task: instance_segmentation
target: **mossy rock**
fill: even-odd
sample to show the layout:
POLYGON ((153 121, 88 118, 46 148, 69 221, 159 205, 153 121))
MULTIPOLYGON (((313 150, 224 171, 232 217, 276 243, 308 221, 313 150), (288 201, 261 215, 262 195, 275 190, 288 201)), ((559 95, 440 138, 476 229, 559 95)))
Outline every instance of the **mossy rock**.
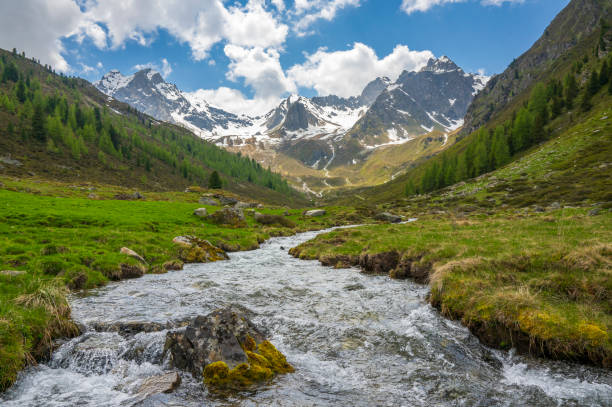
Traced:
POLYGON ((181 236, 174 239, 174 241, 179 247, 178 256, 180 260, 175 260, 164 264, 164 268, 167 270, 181 270, 184 263, 203 263, 223 260, 227 260, 228 257, 224 250, 211 244, 208 240, 199 239, 193 236, 181 236))
POLYGON ((249 335, 242 345, 248 359, 248 363, 241 363, 231 370, 224 361, 219 361, 208 364, 204 369, 203 374, 203 382, 213 390, 247 390, 257 385, 270 380, 280 374, 293 373, 294 369, 287 361, 285 356, 279 351, 270 342, 266 340, 257 345, 249 335))

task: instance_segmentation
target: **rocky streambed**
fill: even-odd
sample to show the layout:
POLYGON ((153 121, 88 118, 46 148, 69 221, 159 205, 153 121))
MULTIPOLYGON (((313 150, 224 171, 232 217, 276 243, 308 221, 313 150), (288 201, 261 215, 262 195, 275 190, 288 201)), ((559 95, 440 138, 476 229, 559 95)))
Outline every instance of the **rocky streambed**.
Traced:
POLYGON ((367 275, 352 269, 334 270, 315 261, 298 260, 289 255, 286 250, 314 237, 317 233, 311 232, 295 236, 272 239, 258 250, 230 254, 230 261, 188 265, 184 270, 111 284, 88 295, 71 299, 74 319, 83 326, 83 335, 62 344, 49 362, 25 370, 12 388, 0 397, 1 406, 161 406, 246 405, 320 406, 331 405, 372 406, 525 406, 599 406, 612 404, 612 375, 609 370, 532 358, 489 349, 460 324, 444 318, 426 302, 427 287, 413 282, 392 280, 385 276, 367 275), (222 396, 204 386, 201 379, 173 366, 169 353, 164 351, 168 335, 178 331, 195 318, 229 306, 245 310, 252 321, 287 358, 296 372, 277 376, 256 389, 222 396))

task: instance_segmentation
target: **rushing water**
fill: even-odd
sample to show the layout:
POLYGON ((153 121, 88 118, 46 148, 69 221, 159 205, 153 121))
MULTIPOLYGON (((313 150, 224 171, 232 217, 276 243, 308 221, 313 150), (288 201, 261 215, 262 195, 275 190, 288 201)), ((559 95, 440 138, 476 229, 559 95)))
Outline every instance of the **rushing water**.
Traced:
POLYGON ((0 398, 1 406, 201 406, 205 405, 284 406, 597 406, 612 405, 612 373, 602 369, 534 359, 488 349, 458 323, 442 318, 425 300, 428 288, 409 282, 362 274, 355 270, 336 270, 322 266, 317 262, 294 259, 287 254, 287 249, 316 236, 314 232, 291 237, 273 239, 256 251, 231 254, 231 261, 187 266, 184 270, 111 284, 89 296, 72 299, 73 317, 87 328, 100 323, 143 321, 167 324, 205 314, 220 307, 236 303, 256 313, 253 321, 267 330, 272 341, 296 368, 296 373, 279 377, 264 387, 229 400, 216 398, 188 374, 182 373, 183 383, 174 393, 158 395, 144 401, 137 397, 137 389, 144 379, 168 370, 162 357, 166 330, 123 337, 117 333, 88 330, 81 336, 62 345, 48 363, 28 369, 21 375, 16 385, 0 398))

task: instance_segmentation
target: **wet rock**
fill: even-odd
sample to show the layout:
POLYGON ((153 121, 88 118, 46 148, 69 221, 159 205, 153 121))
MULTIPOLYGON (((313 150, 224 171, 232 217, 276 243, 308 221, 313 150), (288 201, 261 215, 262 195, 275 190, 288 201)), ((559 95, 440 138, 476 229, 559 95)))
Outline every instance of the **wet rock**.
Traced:
POLYGON ((209 241, 198 238, 194 236, 178 236, 173 239, 173 243, 181 246, 179 253, 180 260, 185 263, 203 263, 229 259, 224 250, 211 244, 209 241))
POLYGON ((184 264, 182 261, 178 260, 172 260, 165 262, 162 266, 162 268, 166 271, 178 271, 183 269, 184 264))
POLYGON ((395 215, 388 212, 384 212, 377 214, 374 219, 391 223, 400 223, 403 219, 399 216, 395 215))
POLYGON ((120 254, 124 254, 137 260, 144 264, 148 264, 147 263, 144 258, 134 251, 133 250, 126 247, 122 247, 120 250, 120 254))
POLYGON ((143 381, 138 391, 139 395, 147 397, 155 394, 166 393, 170 393, 180 386, 181 382, 181 378, 177 372, 172 372, 161 375, 149 377, 143 381))
POLYGON ((168 332, 164 348, 164 354, 169 354, 171 366, 179 369, 188 371, 195 377, 201 377, 204 366, 216 362, 223 361, 230 369, 249 361, 241 345, 247 342, 247 336, 259 343, 265 340, 263 332, 256 327, 242 312, 234 308, 218 309, 207 316, 197 316, 184 330, 168 332))
POLYGON ((257 328, 248 318, 248 313, 243 313, 241 309, 234 307, 217 310, 208 315, 195 318, 184 330, 167 333, 164 351, 171 365, 191 372, 194 377, 201 377, 211 391, 245 390, 259 383, 272 379, 275 375, 293 372, 293 368, 286 359, 270 342, 265 339, 263 331, 257 328))
POLYGON ((243 212, 241 209, 229 208, 225 208, 210 215, 208 219, 212 222, 219 225, 227 225, 233 227, 246 227, 245 217, 243 212))
POLYGON ((145 332, 145 333, 156 332, 175 327, 176 326, 169 326, 166 324, 144 321, 130 321, 126 322, 99 322, 91 325, 92 329, 98 332, 115 332, 120 334, 123 336, 132 336, 138 333, 145 332))
POLYGON ((203 205, 216 206, 220 206, 220 202, 218 200, 214 199, 209 196, 202 196, 199 200, 198 202, 203 205))
POLYGON ((353 284, 345 286, 342 288, 347 291, 355 291, 365 289, 365 287, 361 284, 353 284))
POLYGON ((208 212, 206 208, 199 208, 195 210, 193 214, 201 218, 205 218, 208 216, 208 212))
POLYGON ((318 217, 326 215, 326 210, 320 209, 316 210, 311 210, 304 212, 304 216, 309 217, 318 217))

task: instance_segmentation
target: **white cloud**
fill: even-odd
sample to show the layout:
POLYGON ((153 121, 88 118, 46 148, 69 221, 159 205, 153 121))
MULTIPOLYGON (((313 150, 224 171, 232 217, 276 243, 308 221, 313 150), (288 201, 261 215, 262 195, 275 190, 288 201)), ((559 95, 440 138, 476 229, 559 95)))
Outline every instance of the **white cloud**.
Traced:
POLYGON ((89 32, 99 40, 97 29, 88 26, 77 4, 72 0, 56 0, 52 2, 41 0, 22 0, 18 1, 0 1, 0 47, 7 49, 16 48, 20 51, 25 51, 27 55, 40 59, 42 64, 49 64, 59 71, 65 72, 69 71, 69 65, 62 55, 64 49, 60 39, 80 32, 89 32))
POLYGON ((257 98, 249 99, 239 90, 226 87, 219 87, 221 88, 210 90, 201 89, 191 93, 192 97, 199 100, 206 100, 210 105, 238 115, 245 114, 252 116, 258 116, 266 113, 279 104, 283 100, 279 97, 257 98))
POLYGON ((322 19, 329 21, 333 20, 339 10, 348 7, 360 7, 360 0, 296 0, 294 14, 300 17, 299 18, 294 27, 297 32, 301 34, 306 34, 306 30, 315 22, 322 19))
POLYGON ((229 69, 226 76, 229 80, 236 81, 242 78, 245 84, 253 88, 256 98, 261 98, 266 99, 278 97, 283 94, 296 91, 295 84, 287 78, 279 60, 280 56, 279 52, 273 49, 264 49, 259 47, 249 48, 228 44, 224 49, 225 54, 230 60, 229 69))
MULTIPOLYGON (((435 6, 452 3, 456 3, 465 2, 469 0, 403 0, 401 7, 402 10, 408 14, 418 11, 424 12, 430 9, 435 6)), ((487 5, 500 6, 504 3, 521 3, 525 0, 480 0, 481 5, 487 5)))
POLYGON ((277 47, 283 44, 288 32, 288 27, 280 22, 270 11, 266 10, 264 0, 251 0, 243 7, 237 6, 225 7, 222 0, 134 0, 130 1, 120 0, 107 0, 99 3, 88 2, 86 14, 88 19, 106 25, 113 49, 120 47, 128 40, 133 40, 145 45, 153 39, 157 30, 164 29, 180 41, 189 45, 196 60, 201 60, 206 58, 211 47, 218 42, 227 41, 233 44, 243 46, 277 47))
POLYGON ((285 5, 284 0, 271 0, 272 4, 276 7, 279 12, 281 12, 285 10, 285 5))
POLYGON ((373 49, 362 43, 354 43, 352 50, 329 52, 325 49, 320 49, 313 54, 308 55, 305 63, 291 67, 288 72, 290 79, 300 86, 315 89, 319 95, 333 94, 344 97, 357 96, 369 82, 378 76, 387 76, 395 80, 403 70, 417 70, 424 66, 433 55, 430 51, 413 51, 403 45, 397 45, 392 53, 380 59, 373 49))
POLYGON ((134 70, 139 71, 143 69, 147 69, 148 68, 156 71, 160 73, 165 80, 172 72, 172 68, 170 64, 166 58, 162 58, 161 62, 161 66, 158 64, 150 62, 143 64, 138 64, 133 67, 134 70))

